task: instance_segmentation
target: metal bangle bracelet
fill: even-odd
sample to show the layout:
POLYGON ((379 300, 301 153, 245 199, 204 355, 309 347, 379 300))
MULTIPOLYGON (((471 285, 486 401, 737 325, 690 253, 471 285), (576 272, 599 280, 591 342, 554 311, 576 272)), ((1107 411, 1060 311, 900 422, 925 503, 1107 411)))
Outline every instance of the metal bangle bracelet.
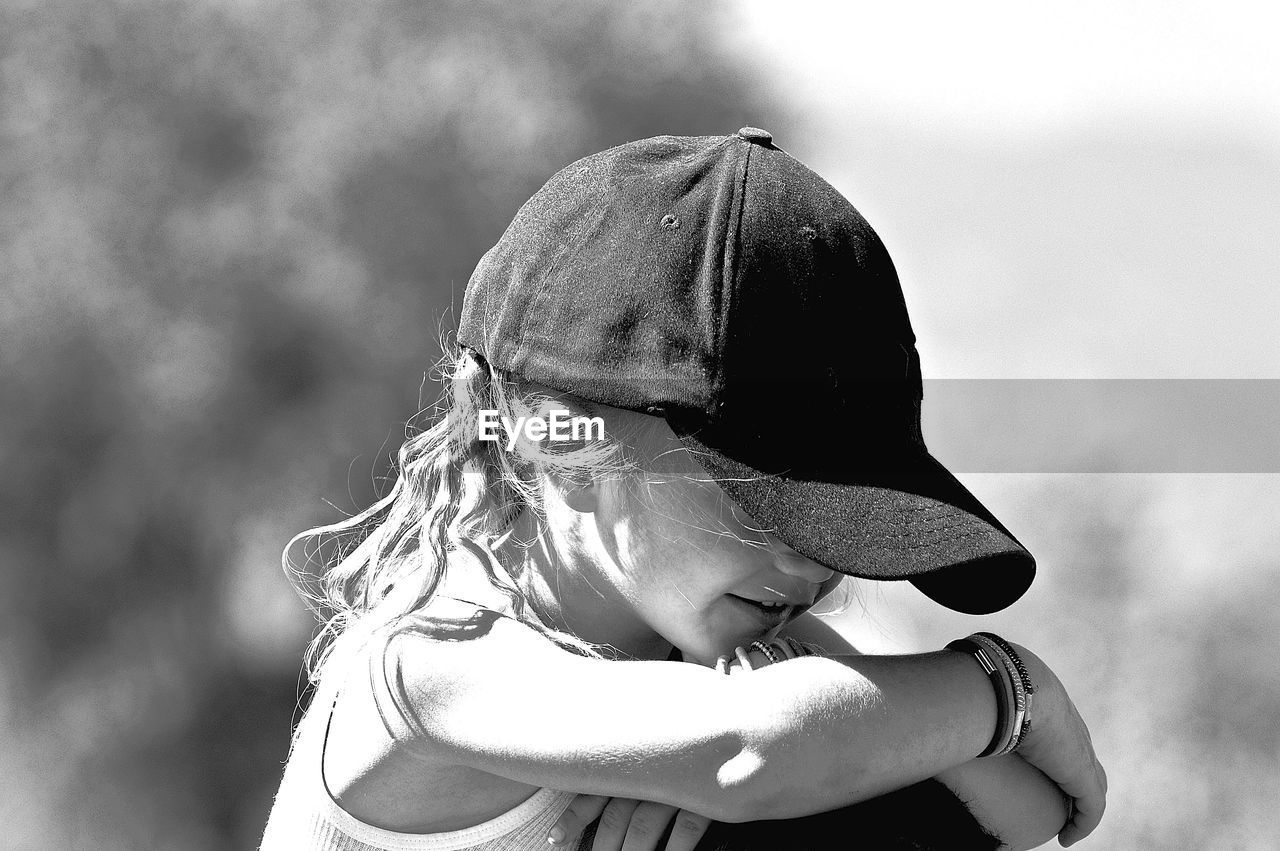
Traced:
POLYGON ((977 634, 986 638, 996 645, 1008 656, 1015 668, 1022 686, 1023 698, 1023 716, 1020 723, 1016 729, 1010 752, 1017 749, 1031 729, 1032 708, 1035 691, 1035 687, 1024 662, 1014 648, 1003 638, 995 634, 987 632, 982 632, 977 634))
POLYGON ((995 755, 1007 744, 1011 736, 1012 694, 1007 682, 1009 674, 1000 660, 993 658, 988 648, 968 637, 950 642, 946 647, 966 654, 976 660, 992 684, 996 703, 997 714, 995 728, 991 739, 987 746, 978 754, 979 758, 995 755))
POLYGON ((1011 691, 1011 709, 1010 726, 1007 737, 1000 748, 994 755, 1004 755, 1010 753, 1019 745, 1028 722, 1028 695, 1026 686, 1028 681, 1019 670, 1018 663, 1009 651, 1006 643, 989 633, 975 633, 968 638, 984 647, 992 657, 998 659, 1006 673, 1006 685, 1011 691))

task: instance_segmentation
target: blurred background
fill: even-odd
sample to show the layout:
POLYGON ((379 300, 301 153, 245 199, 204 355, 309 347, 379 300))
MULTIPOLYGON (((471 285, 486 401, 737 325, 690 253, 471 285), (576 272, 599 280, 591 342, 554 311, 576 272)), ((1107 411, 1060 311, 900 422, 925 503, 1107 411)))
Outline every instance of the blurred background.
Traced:
MULTIPOLYGON (((277 786, 300 691, 300 655, 314 625, 279 568, 280 549, 294 533, 365 507, 379 489, 408 419, 436 393, 427 374, 454 319, 468 274, 520 205, 554 171, 581 155, 647 135, 721 133, 756 124, 845 192, 879 231, 897 262, 929 379, 1280 380, 1280 64, 1271 46, 1278 14, 1267 4, 1078 3, 1053 12, 1017 4, 669 4, 230 0, 146 2, 2 1, 0 9, 0 759, 0 846, 18 848, 254 848, 277 786)), ((1098 455, 1088 472, 967 466, 974 423, 926 397, 926 438, 1040 559, 1038 583, 1010 610, 982 620, 947 613, 901 586, 865 584, 838 620, 870 649, 919 650, 985 627, 1041 650, 1080 704, 1112 780, 1108 815, 1086 848, 1276 848, 1275 790, 1280 787, 1280 612, 1280 480, 1275 467, 1123 470, 1104 434, 1061 438, 1098 455)), ((1179 422, 1149 422, 1146 433, 1177 432, 1179 422)))

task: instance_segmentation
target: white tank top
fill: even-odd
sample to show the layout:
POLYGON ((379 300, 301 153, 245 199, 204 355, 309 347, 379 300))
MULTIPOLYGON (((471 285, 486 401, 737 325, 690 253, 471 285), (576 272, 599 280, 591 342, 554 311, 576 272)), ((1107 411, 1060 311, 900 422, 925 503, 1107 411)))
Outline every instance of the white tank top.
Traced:
MULTIPOLYGON (((354 818, 334 801, 324 781, 321 768, 337 686, 326 687, 323 679, 310 707, 297 727, 293 748, 263 836, 259 851, 296 851, 303 848, 318 851, 535 851, 547 851, 547 833, 576 795, 543 787, 513 809, 480 824, 459 830, 427 834, 403 833, 380 828, 354 818)), ((342 677, 325 677, 338 684, 342 677)), ((376 682, 373 687, 376 700, 379 692, 376 682)))

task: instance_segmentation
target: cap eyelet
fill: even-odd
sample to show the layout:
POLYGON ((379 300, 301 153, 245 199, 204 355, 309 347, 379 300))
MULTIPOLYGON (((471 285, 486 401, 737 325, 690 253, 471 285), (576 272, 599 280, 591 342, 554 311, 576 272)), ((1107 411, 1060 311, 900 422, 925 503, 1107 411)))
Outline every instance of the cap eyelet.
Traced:
POLYGON ((660 226, 665 229, 672 230, 678 229, 680 225, 680 221, 678 217, 673 214, 667 214, 660 220, 660 226))

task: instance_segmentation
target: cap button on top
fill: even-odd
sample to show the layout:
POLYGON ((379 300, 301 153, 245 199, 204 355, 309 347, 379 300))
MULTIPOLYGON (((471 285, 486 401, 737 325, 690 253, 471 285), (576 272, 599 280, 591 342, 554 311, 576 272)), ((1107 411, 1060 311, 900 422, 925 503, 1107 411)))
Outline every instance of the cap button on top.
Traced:
POLYGON ((765 144, 771 143, 773 137, 768 131, 755 127, 748 126, 740 128, 735 135, 747 141, 755 142, 765 144))

